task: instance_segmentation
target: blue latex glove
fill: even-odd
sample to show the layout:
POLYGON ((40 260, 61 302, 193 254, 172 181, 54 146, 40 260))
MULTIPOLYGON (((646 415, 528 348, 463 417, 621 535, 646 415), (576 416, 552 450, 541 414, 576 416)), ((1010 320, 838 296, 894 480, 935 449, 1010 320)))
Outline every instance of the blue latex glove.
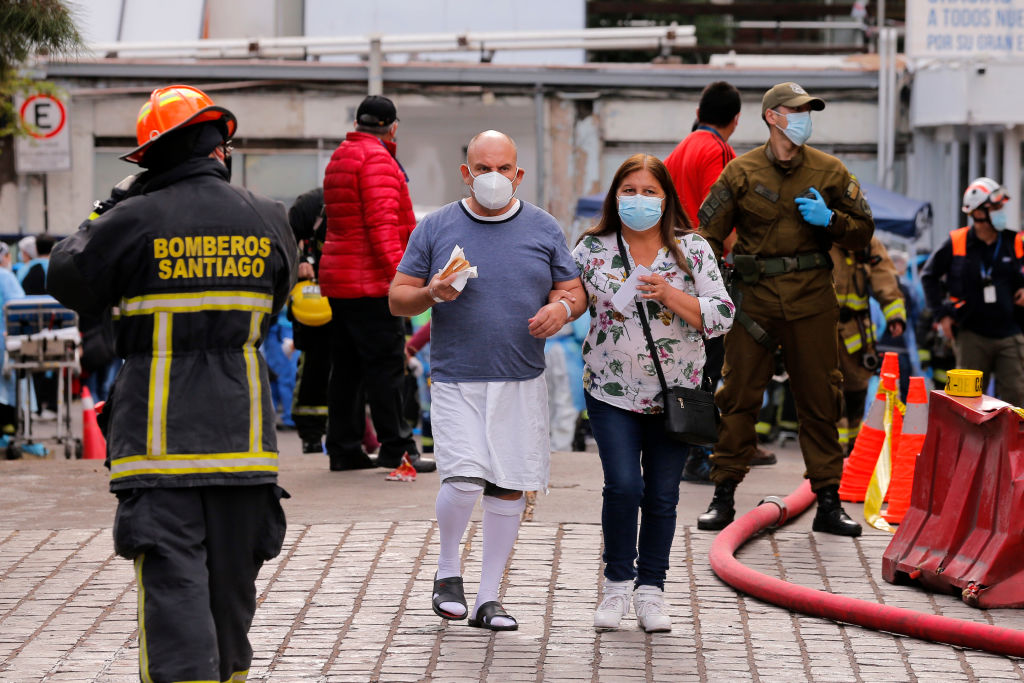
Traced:
POLYGON ((809 191, 814 194, 814 198, 796 197, 795 202, 804 220, 810 224, 821 227, 827 227, 831 221, 833 213, 826 205, 821 195, 813 186, 809 191))

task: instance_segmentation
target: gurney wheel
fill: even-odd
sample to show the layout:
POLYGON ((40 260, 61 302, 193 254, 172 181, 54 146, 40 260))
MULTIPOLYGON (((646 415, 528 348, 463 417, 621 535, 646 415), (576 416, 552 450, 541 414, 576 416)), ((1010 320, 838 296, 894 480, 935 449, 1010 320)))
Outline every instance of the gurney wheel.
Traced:
POLYGON ((6 459, 11 460, 16 460, 21 458, 21 453, 15 446, 13 442, 8 444, 5 451, 6 459))

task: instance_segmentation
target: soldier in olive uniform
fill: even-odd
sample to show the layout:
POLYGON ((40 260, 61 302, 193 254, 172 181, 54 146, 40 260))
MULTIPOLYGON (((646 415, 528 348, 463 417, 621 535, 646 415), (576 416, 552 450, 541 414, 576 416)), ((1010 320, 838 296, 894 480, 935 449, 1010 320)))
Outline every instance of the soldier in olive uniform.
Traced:
POLYGON ((731 161, 714 184, 700 210, 700 232, 720 255, 723 241, 736 226, 734 298, 741 313, 725 341, 724 384, 715 397, 723 415, 713 461, 714 496, 707 512, 698 518, 699 529, 719 530, 734 520, 734 490, 747 472, 756 447, 755 424, 764 391, 774 371, 773 357, 778 349, 788 372, 799 419, 799 441, 818 507, 813 530, 856 537, 862 530, 841 508, 837 491, 844 463, 836 426, 840 415, 842 398, 837 339, 838 308, 828 252, 833 242, 852 250, 867 248, 874 229, 870 211, 855 178, 839 160, 804 144, 811 134, 810 110, 821 111, 826 104, 794 83, 782 83, 765 92, 761 114, 769 129, 769 142, 731 161))

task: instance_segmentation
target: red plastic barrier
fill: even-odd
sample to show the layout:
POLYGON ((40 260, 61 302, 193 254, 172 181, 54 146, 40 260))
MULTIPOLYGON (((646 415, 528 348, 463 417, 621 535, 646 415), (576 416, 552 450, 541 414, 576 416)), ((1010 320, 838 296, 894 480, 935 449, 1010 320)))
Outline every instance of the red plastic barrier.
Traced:
POLYGON ((990 397, 967 398, 950 396, 942 391, 933 391, 929 402, 928 431, 916 465, 910 507, 883 556, 882 570, 885 580, 894 583, 912 579, 933 590, 959 591, 965 603, 982 608, 1024 607, 1024 503, 1024 423, 1008 404, 990 397))

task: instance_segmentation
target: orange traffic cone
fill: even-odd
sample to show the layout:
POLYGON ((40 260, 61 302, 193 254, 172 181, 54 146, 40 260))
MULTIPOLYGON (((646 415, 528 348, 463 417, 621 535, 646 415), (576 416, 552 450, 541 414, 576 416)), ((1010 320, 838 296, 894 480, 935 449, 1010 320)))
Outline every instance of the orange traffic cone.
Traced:
POLYGON ((884 417, 886 406, 886 400, 884 391, 879 384, 879 389, 858 432, 852 451, 846 460, 840 484, 839 493, 841 500, 849 502, 859 502, 863 500, 885 438, 884 425, 884 417))
POLYGON ((416 481, 417 473, 410 461, 407 454, 403 454, 400 466, 386 475, 386 480, 391 481, 400 481, 411 482, 416 481))
POLYGON ((892 477, 889 489, 889 506, 884 515, 889 522, 899 524, 909 508, 916 460, 922 449, 927 430, 928 412, 928 396, 924 377, 911 377, 907 398, 906 413, 903 423, 903 431, 893 461, 892 477))
POLYGON ((106 443, 98 424, 94 402, 88 388, 83 386, 81 390, 81 400, 83 411, 83 459, 95 459, 106 460, 106 443))
POLYGON ((894 375, 898 380, 899 376, 899 360, 898 353, 894 352, 885 352, 883 355, 882 365, 881 366, 880 375, 890 374, 894 375))
MULTIPOLYGON (((882 386, 887 375, 892 375, 892 386, 891 391, 898 391, 899 385, 899 357, 897 352, 884 352, 880 375, 883 381, 882 386)), ((902 432, 903 415, 898 408, 894 408, 892 419, 892 427, 890 437, 890 452, 895 457, 902 432)), ((899 404, 899 397, 897 394, 895 403, 899 404)))

